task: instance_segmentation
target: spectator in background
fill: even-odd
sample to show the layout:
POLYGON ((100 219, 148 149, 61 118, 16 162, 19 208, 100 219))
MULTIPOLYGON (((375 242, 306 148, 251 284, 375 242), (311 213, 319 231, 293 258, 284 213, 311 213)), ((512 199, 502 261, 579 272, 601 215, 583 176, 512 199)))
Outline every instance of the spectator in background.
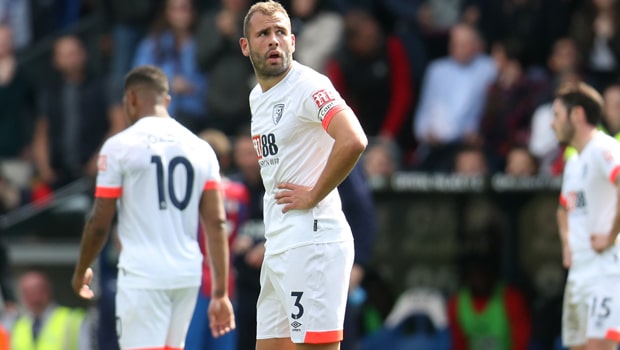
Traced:
POLYGON ((567 38, 560 38, 554 44, 547 61, 547 75, 544 82, 545 86, 540 95, 540 100, 531 118, 530 135, 528 147, 531 153, 536 157, 539 164, 539 170, 542 175, 561 176, 563 160, 562 154, 563 150, 558 143, 555 134, 550 126, 553 117, 552 106, 553 97, 558 86, 565 82, 577 82, 581 80, 579 72, 581 68, 580 59, 574 40, 567 38))
POLYGON ((291 0, 290 12, 292 23, 292 30, 296 37, 295 50, 295 57, 299 62, 320 72, 325 72, 328 59, 333 55, 342 39, 344 31, 344 21, 341 15, 329 9, 328 0, 291 0))
POLYGON ((620 139, 620 81, 609 85, 603 92, 604 103, 603 112, 603 124, 604 128, 610 136, 620 139))
POLYGON ((480 147, 469 145, 461 145, 455 153, 453 169, 453 173, 457 175, 468 176, 486 176, 488 173, 488 167, 485 155, 483 151, 480 147))
POLYGON ((31 4, 35 2, 28 0, 0 0, 0 25, 6 26, 11 29, 14 34, 13 40, 15 49, 18 51, 27 47, 30 45, 33 39, 33 25, 31 4))
POLYGON ((33 127, 36 92, 31 82, 25 73, 24 69, 18 62, 15 56, 13 44, 13 32, 8 26, 0 25, 0 104, 2 108, 0 112, 0 161, 6 159, 29 159, 28 150, 33 127))
MULTIPOLYGON (((232 246, 240 227, 247 219, 247 211, 249 203, 249 194, 245 186, 241 183, 231 180, 224 175, 231 165, 231 145, 227 136, 220 131, 213 129, 207 129, 199 133, 199 137, 209 143, 213 149, 220 165, 220 173, 222 177, 221 186, 229 233, 229 245, 232 246)), ((197 301, 186 337, 185 350, 235 350, 237 336, 234 330, 222 336, 215 338, 211 335, 208 316, 206 312, 211 299, 211 272, 209 266, 209 260, 204 235, 201 231, 198 235, 198 240, 204 259, 202 271, 202 279, 197 301)), ((230 296, 234 301, 234 275, 229 273, 229 286, 230 296)), ((199 232, 203 229, 199 224, 199 232)))
POLYGON ((86 176, 94 178, 97 170, 97 156, 99 148, 107 137, 121 130, 125 124, 124 120, 112 117, 108 110, 104 85, 102 81, 88 72, 86 66, 87 56, 81 41, 76 36, 66 35, 56 40, 53 47, 53 65, 58 75, 41 93, 41 108, 40 115, 36 121, 33 143, 33 155, 40 180, 53 188, 57 188, 81 177, 86 176))
POLYGON ((327 74, 336 89, 347 102, 358 117, 363 128, 368 136, 378 136, 394 141, 398 140, 403 126, 412 110, 413 92, 410 69, 408 58, 402 42, 397 37, 385 34, 373 14, 363 9, 359 8, 349 11, 345 16, 345 39, 344 44, 339 53, 328 63, 327 74))
POLYGON ((414 118, 414 133, 418 142, 416 165, 422 170, 434 172, 448 172, 452 170, 455 154, 461 142, 474 142, 475 136, 479 131, 479 125, 484 106, 487 89, 497 76, 497 69, 491 58, 483 53, 483 44, 475 28, 465 24, 459 24, 452 29, 450 35, 449 56, 432 61, 425 74, 418 106, 414 118))
POLYGON ((89 333, 84 320, 84 311, 77 309, 73 309, 58 305, 53 298, 52 287, 48 277, 41 272, 32 270, 25 273, 20 277, 18 283, 20 300, 25 308, 25 313, 16 320, 11 333, 11 350, 51 349, 76 350, 87 350, 79 347, 82 338, 89 338, 89 333))
MULTIPOLYGON (((422 8, 424 4, 422 0, 411 1, 407 0, 386 0, 385 5, 387 10, 394 18, 394 33, 401 38, 407 51, 412 73, 412 80, 414 83, 414 88, 417 88, 420 80, 415 78, 422 77, 429 59, 427 49, 428 41, 424 40, 423 36, 424 32, 423 24, 420 19, 422 8)), ((446 45, 441 49, 445 50, 446 45)))
POLYGON ((586 0, 572 18, 570 34, 577 44, 580 54, 584 61, 585 73, 584 80, 600 91, 620 75, 620 2, 616 0, 586 0))
POLYGON ((487 43, 491 43, 511 37, 521 42, 523 46, 523 61, 526 66, 543 66, 553 42, 567 31, 569 22, 572 1, 560 0, 465 0, 463 4, 463 21, 475 26, 479 29, 487 43))
POLYGON ((166 0, 163 15, 148 36, 138 46, 134 60, 134 66, 149 65, 156 65, 164 71, 170 82, 170 88, 171 102, 168 108, 169 112, 178 121, 191 131, 197 134, 207 126, 207 115, 205 103, 205 96, 207 92, 207 77, 199 70, 196 60, 196 44, 194 32, 195 16, 192 0, 166 0))
POLYGON ((531 116, 535 108, 541 88, 541 84, 534 81, 525 74, 522 59, 522 47, 520 42, 512 38, 493 43, 492 55, 498 70, 498 76, 487 92, 485 105, 482 116, 479 135, 486 154, 490 173, 502 172, 505 168, 506 158, 511 148, 528 141, 530 132, 531 116))
POLYGON ((391 176, 396 171, 400 169, 401 160, 399 148, 392 142, 384 140, 379 140, 370 144, 363 155, 362 162, 365 173, 371 182, 376 178, 387 177, 391 176))
POLYGON ((248 95, 254 84, 253 70, 250 62, 239 54, 239 39, 243 34, 243 19, 250 4, 250 0, 221 0, 221 9, 207 11, 200 19, 196 35, 199 39, 196 43, 196 55, 195 59, 201 71, 209 77, 209 88, 206 94, 207 117, 207 126, 220 130, 230 136, 238 135, 239 126, 247 124, 250 113, 248 95))
POLYGON ((234 160, 238 173, 231 175, 231 179, 243 183, 247 188, 249 195, 248 219, 240 226, 238 235, 231 248, 236 275, 236 303, 235 307, 237 326, 237 350, 255 349, 256 341, 256 319, 257 315, 256 308, 257 299, 260 292, 260 271, 265 251, 264 247, 263 198, 265 189, 260 174, 260 167, 257 160, 257 153, 248 128, 248 130, 237 137, 234 144, 234 160))
POLYGON ((526 177, 538 175, 538 166, 536 158, 530 153, 526 146, 518 146, 513 148, 508 152, 505 166, 504 173, 515 177, 526 177))
POLYGON ((577 48, 575 41, 568 37, 560 37, 552 46, 551 51, 547 59, 546 71, 543 79, 546 88, 541 94, 539 103, 551 102, 557 89, 568 74, 579 75, 582 71, 582 61, 577 48))
POLYGON ((27 194, 31 185, 31 178, 33 167, 31 163, 30 145, 34 123, 36 92, 24 69, 17 61, 13 46, 12 31, 8 26, 0 25, 0 104, 2 108, 0 112, 0 214, 13 209, 29 201, 27 194))
POLYGON ((112 1, 101 1, 107 24, 110 32, 109 36, 112 46, 108 80, 110 101, 112 105, 112 113, 124 117, 122 108, 123 86, 125 74, 131 69, 135 55, 135 51, 143 37, 146 35, 148 27, 154 19, 157 12, 163 4, 163 0, 110 0, 112 1))
POLYGON ((528 348, 531 334, 531 317, 529 313, 529 308, 524 297, 519 290, 505 283, 500 279, 498 269, 499 259, 491 253, 469 253, 464 259, 461 275, 462 279, 462 284, 455 295, 450 298, 448 306, 448 316, 450 331, 452 335, 452 345, 454 350, 499 349, 510 350, 523 350, 528 348))

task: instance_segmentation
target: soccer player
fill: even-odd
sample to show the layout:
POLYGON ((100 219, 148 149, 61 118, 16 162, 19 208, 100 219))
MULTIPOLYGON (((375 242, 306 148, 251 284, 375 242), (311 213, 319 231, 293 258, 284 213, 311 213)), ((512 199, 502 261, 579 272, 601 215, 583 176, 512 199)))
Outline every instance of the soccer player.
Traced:
POLYGON ((244 20, 244 36, 240 40, 241 51, 252 62, 258 83, 249 95, 252 115, 251 131, 257 153, 264 185, 265 256, 261 270, 261 289, 257 304, 257 350, 318 349, 334 350, 340 347, 349 281, 354 257, 352 234, 341 208, 341 202, 336 188, 350 172, 367 145, 367 139, 357 118, 326 77, 294 61, 295 38, 291 31, 290 17, 278 2, 266 1, 254 4, 249 10, 244 20))
POLYGON ((620 299, 617 294, 620 287, 620 264, 617 253, 616 238, 620 228, 620 209, 618 202, 620 183, 620 143, 596 128, 602 117, 603 100, 599 93, 590 86, 582 83, 571 83, 560 87, 553 103, 553 118, 552 126, 559 141, 575 148, 578 152, 566 163, 557 217, 560 235, 563 246, 563 263, 569 270, 565 291, 562 322, 563 345, 572 349, 603 350, 617 349, 617 342, 605 338, 608 328, 620 325, 620 299))
POLYGON ((106 141, 100 153, 94 205, 84 228, 79 256, 72 280, 73 290, 86 300, 94 297, 89 285, 93 273, 89 267, 100 252, 108 237, 112 220, 118 208, 118 233, 121 245, 116 302, 117 329, 121 349, 182 349, 200 284, 202 258, 197 239, 199 213, 205 228, 212 282, 212 297, 208 311, 211 331, 214 336, 224 335, 235 327, 234 317, 227 290, 229 260, 225 212, 219 187, 220 179, 218 162, 211 147, 169 116, 167 108, 170 101, 167 78, 159 68, 152 66, 140 66, 129 72, 125 78, 124 108, 130 127, 106 141))

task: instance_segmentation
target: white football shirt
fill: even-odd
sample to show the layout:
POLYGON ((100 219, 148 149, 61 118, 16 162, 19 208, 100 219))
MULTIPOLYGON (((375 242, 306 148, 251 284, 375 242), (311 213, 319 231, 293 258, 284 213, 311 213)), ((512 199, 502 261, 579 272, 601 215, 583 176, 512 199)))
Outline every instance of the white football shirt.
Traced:
POLYGON ((250 93, 250 105, 252 114, 251 131, 261 170, 261 174, 265 188, 264 203, 264 212, 266 247, 266 254, 275 254, 291 248, 314 243, 339 242, 352 239, 351 231, 342 211, 339 195, 336 188, 315 207, 309 210, 293 210, 282 214, 283 205, 277 204, 273 194, 278 193, 277 185, 285 182, 311 187, 315 185, 325 166, 334 141, 326 130, 332 118, 337 112, 349 108, 337 92, 327 77, 294 61, 291 69, 279 83, 264 93, 258 84, 250 93))
POLYGON ((572 264, 568 279, 579 278, 591 278, 603 274, 620 274, 620 265, 615 248, 599 254, 592 248, 590 234, 606 234, 611 230, 617 207, 617 193, 615 182, 620 170, 620 143, 613 138, 601 132, 597 133, 584 148, 580 154, 572 157, 565 166, 560 202, 568 211, 569 244, 572 252, 572 264))
POLYGON ((101 149, 95 196, 105 198, 118 198, 118 233, 122 247, 118 263, 119 271, 118 282, 119 286, 163 289, 196 286, 200 285, 202 256, 197 239, 200 199, 204 190, 218 188, 220 182, 219 167, 214 151, 209 145, 171 118, 144 117, 130 127, 107 140, 101 149))

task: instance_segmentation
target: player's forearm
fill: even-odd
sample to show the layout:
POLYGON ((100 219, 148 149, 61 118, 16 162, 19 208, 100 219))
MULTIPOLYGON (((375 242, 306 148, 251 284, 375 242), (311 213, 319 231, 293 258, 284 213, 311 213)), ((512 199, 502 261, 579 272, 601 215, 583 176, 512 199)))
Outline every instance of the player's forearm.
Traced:
POLYGON ((568 243, 568 218, 566 209, 560 206, 559 206, 556 212, 556 218, 558 227, 558 231, 562 245, 562 246, 566 246, 568 243))
POLYGON ((87 268, 92 264, 103 248, 109 236, 110 226, 103 224, 103 225, 96 222, 90 217, 87 222, 83 231, 79 257, 75 267, 75 273, 79 275, 83 275, 87 268))
POLYGON ((224 220, 205 224, 205 230, 208 254, 210 261, 210 265, 212 281, 212 290, 211 292, 213 297, 223 297, 228 295, 227 287, 227 283, 229 271, 229 251, 228 240, 224 220))
POLYGON ((617 199, 616 212, 610 233, 610 244, 611 246, 617 237, 620 230, 620 186, 616 186, 617 195, 617 199))
POLYGON ((333 147, 324 169, 316 184, 312 190, 316 203, 320 202, 324 198, 346 178, 353 168, 365 149, 367 142, 365 135, 357 136, 353 135, 345 140, 336 140, 333 147))

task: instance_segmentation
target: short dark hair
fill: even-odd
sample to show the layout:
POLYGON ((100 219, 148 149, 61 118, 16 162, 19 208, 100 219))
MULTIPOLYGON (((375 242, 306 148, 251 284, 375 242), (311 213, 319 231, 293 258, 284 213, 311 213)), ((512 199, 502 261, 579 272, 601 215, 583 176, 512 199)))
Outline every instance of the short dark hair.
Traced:
POLYGON ((164 72, 158 67, 151 65, 142 65, 131 70, 125 77, 124 89, 126 90, 137 85, 141 85, 158 93, 159 94, 168 94, 169 89, 168 84, 168 80, 164 72))
POLYGON ((267 16, 272 16, 277 13, 281 13, 291 20, 285 8, 278 2, 271 0, 265 1, 259 2, 251 6, 246 15, 244 19, 243 25, 243 29, 244 37, 248 38, 248 25, 251 18, 257 11, 267 16))
POLYGON ((582 82, 568 82, 559 87, 556 93, 555 98, 562 102, 569 112, 570 114, 570 109, 579 106, 583 108, 588 124, 595 126, 599 124, 602 118, 603 108, 604 103, 601 95, 594 87, 582 82))

